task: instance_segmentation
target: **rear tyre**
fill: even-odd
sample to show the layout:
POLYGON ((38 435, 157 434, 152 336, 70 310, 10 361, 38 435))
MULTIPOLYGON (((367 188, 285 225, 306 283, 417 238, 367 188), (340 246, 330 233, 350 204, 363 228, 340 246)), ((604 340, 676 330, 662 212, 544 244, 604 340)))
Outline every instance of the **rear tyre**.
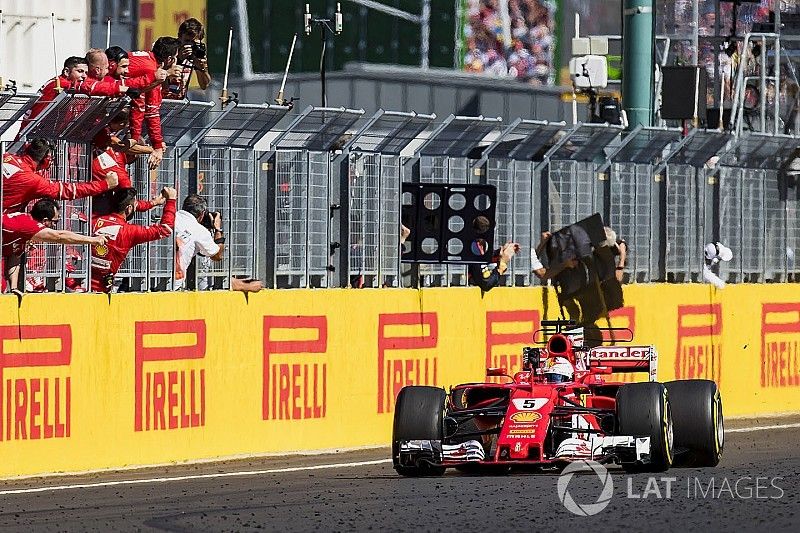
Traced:
POLYGON ((626 384, 620 387, 616 395, 616 410, 619 435, 642 437, 650 437, 650 462, 644 465, 632 464, 622 464, 623 468, 627 471, 642 471, 659 472, 667 470, 673 463, 673 423, 667 391, 663 384, 651 382, 626 384))
POLYGON ((398 461, 399 455, 399 442, 405 440, 443 440, 443 417, 446 395, 444 389, 426 386, 407 386, 402 389, 398 395, 395 408, 392 443, 392 457, 395 470, 403 476, 440 476, 446 471, 444 467, 434 466, 424 462, 414 466, 400 465, 398 461))
POLYGON ((699 380, 684 380, 665 383, 668 392, 674 418, 674 438, 676 447, 688 449, 687 453, 679 455, 676 459, 676 464, 689 467, 713 467, 719 463, 724 448, 724 423, 721 396, 715 381, 699 380))

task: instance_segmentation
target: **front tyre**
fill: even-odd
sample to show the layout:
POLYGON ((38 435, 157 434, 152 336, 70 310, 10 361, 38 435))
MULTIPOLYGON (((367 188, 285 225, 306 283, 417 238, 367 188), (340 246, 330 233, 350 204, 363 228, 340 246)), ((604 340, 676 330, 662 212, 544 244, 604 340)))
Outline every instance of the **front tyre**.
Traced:
POLYGON ((696 467, 713 467, 719 463, 724 447, 724 423, 721 396, 715 381, 694 379, 675 381, 665 383, 675 419, 674 428, 676 447, 688 450, 685 454, 681 454, 676 462, 681 466, 696 467))
POLYGON ((669 469, 672 464, 674 451, 672 415, 667 390, 663 384, 651 382, 626 384, 620 387, 616 395, 616 411, 619 435, 650 438, 650 462, 644 465, 622 464, 623 468, 628 471, 643 471, 660 472, 669 469))
POLYGON ((442 441, 444 432, 443 425, 443 416, 445 405, 446 393, 444 389, 427 386, 407 386, 402 389, 398 395, 395 408, 392 443, 392 457, 395 470, 403 476, 441 476, 446 468, 421 462, 414 466, 404 465, 399 464, 399 447, 400 441, 409 440, 427 440, 442 441))

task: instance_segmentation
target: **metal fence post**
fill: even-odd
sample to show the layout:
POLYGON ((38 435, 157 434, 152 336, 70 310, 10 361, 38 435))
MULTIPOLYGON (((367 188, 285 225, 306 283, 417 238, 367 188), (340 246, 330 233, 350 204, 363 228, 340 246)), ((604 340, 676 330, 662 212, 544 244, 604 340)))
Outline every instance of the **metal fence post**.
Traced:
POLYGON ((277 234, 276 228, 277 220, 277 174, 276 153, 272 151, 264 154, 261 159, 261 169, 266 182, 264 200, 265 212, 267 216, 264 226, 264 238, 256 242, 259 249, 263 245, 265 262, 264 261, 265 286, 269 288, 277 288, 277 266, 276 262, 277 234))

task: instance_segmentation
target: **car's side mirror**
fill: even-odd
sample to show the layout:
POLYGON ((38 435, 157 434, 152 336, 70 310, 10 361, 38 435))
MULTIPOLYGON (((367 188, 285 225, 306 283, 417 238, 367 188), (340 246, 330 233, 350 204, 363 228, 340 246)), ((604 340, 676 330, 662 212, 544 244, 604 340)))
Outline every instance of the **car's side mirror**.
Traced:
POLYGON ((606 375, 613 374, 614 370, 612 367, 598 366, 594 366, 590 368, 590 372, 593 374, 602 374, 606 375))
POLYGON ((506 368, 502 367, 497 367, 499 368, 487 368, 486 371, 486 376, 494 377, 498 377, 507 376, 507 372, 506 368))

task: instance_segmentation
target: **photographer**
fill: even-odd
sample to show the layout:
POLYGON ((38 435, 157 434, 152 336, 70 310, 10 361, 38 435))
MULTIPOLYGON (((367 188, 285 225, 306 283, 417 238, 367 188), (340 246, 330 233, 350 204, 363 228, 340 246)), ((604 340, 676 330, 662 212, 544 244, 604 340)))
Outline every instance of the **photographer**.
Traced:
MULTIPOLYGON (((176 268, 175 291, 187 288, 186 278, 192 261, 197 255, 202 263, 201 268, 206 269, 210 261, 222 261, 225 244, 221 213, 209 210, 206 200, 197 194, 190 194, 183 202, 182 209, 177 212, 175 221, 177 256, 176 268)), ((246 292, 257 292, 263 288, 261 281, 248 278, 243 280, 233 276, 230 281, 230 290, 246 292)), ((198 289, 203 290, 209 288, 207 283, 202 284, 198 283, 198 289)))
POLYGON ((221 261, 223 257, 225 238, 222 229, 222 218, 220 213, 209 211, 206 200, 199 195, 193 194, 186 197, 182 205, 182 209, 177 212, 175 225, 177 254, 175 288, 177 290, 186 288, 186 275, 190 265, 195 256, 199 255, 214 261, 221 261))
POLYGON ((565 259, 564 262, 551 268, 546 268, 540 259, 539 254, 543 254, 548 241, 553 234, 548 231, 541 233, 541 241, 537 247, 531 249, 531 265, 532 273, 542 281, 546 281, 554 278, 566 269, 574 268, 578 265, 578 261, 574 257, 565 259))
POLYGON ((211 79, 208 69, 206 45, 203 41, 205 34, 203 25, 196 18, 189 18, 180 25, 178 32, 178 39, 180 43, 180 48, 178 54, 178 63, 183 69, 180 76, 168 80, 164 87, 163 94, 165 99, 185 99, 189 88, 193 72, 197 73, 197 82, 201 90, 206 90, 210 83, 211 79))

